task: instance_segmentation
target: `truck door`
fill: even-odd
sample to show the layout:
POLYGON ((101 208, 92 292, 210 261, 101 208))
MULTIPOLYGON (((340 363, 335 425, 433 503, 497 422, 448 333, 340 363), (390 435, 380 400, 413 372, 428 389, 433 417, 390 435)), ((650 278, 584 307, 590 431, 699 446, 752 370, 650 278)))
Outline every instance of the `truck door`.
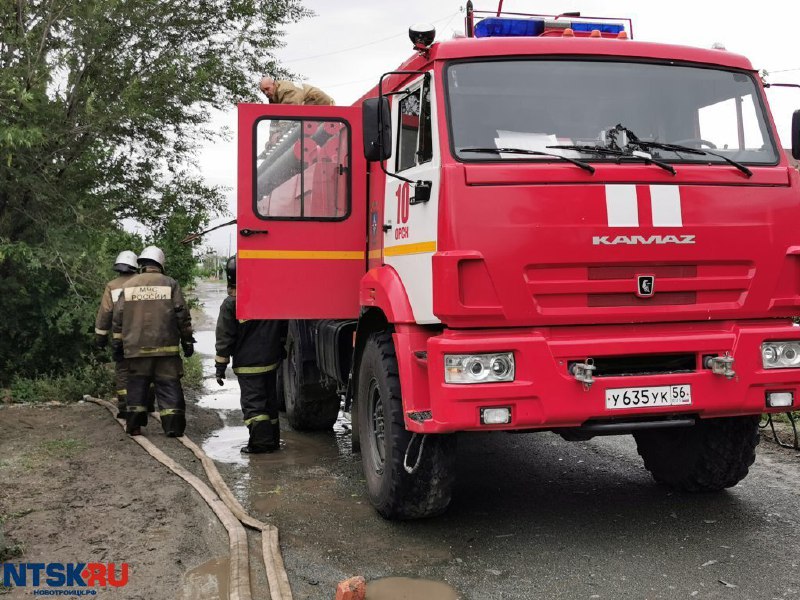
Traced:
POLYGON ((366 269, 366 210, 365 193, 366 171, 363 154, 355 149, 361 148, 361 109, 354 107, 241 104, 238 115, 238 193, 237 310, 239 319, 293 319, 356 318, 359 313, 358 284, 366 269))

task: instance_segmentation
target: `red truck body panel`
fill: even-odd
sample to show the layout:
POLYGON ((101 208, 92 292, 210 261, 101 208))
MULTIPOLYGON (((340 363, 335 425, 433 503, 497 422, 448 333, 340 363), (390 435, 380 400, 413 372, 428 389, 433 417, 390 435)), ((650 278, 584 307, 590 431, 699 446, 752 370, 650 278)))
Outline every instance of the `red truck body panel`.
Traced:
MULTIPOLYGON (((782 152, 775 165, 751 165, 752 178, 728 164, 680 164, 676 176, 650 164, 597 162, 594 175, 565 162, 461 162, 452 153, 444 82, 446 65, 463 60, 536 57, 638 61, 725 68, 753 76, 749 60, 728 52, 622 40, 550 38, 460 39, 436 44, 426 53, 414 54, 399 70, 429 71, 434 80, 438 171, 436 239, 403 252, 431 252, 433 314, 439 322, 421 322, 411 299, 411 283, 387 262, 384 227, 394 219, 394 209, 386 208, 397 180, 388 179, 376 163, 366 164, 362 155, 360 102, 353 107, 240 106, 239 229, 268 229, 270 234, 239 237, 240 279, 240 318, 356 318, 365 309, 380 309, 393 329, 408 429, 425 434, 480 429, 541 429, 580 426, 588 421, 691 414, 704 418, 764 413, 766 391, 800 391, 800 369, 762 369, 760 346, 766 340, 800 340, 800 330, 789 319, 800 311, 800 176, 782 152), (262 116, 341 119, 350 125, 350 217, 337 222, 263 221, 253 215, 253 121, 262 116), (590 358, 648 355, 676 353, 693 357, 693 372, 599 377, 590 389, 571 376, 568 365, 590 358), (517 370, 514 382, 466 385, 444 383, 444 354, 471 354, 513 351, 517 370), (691 406, 637 407, 609 410, 604 402, 607 388, 691 384, 691 406), (511 406, 512 423, 487 427, 479 422, 481 407, 511 406), (703 358, 728 354, 735 358, 736 375, 730 379, 710 373, 703 358), (655 277, 655 295, 637 296, 636 281, 641 275, 655 277), (619 198, 625 197, 626 222, 619 224, 619 198)), ((287 180, 272 200, 288 208, 297 195, 297 180, 287 180)), ((386 76, 383 91, 397 91, 420 75, 386 76)), ((318 162, 305 168, 309 179, 338 165, 318 162)), ((774 125, 766 107, 767 128, 775 138, 774 125)), ((361 99, 377 97, 377 86, 361 99)), ((761 84, 756 87, 766 108, 761 84)))

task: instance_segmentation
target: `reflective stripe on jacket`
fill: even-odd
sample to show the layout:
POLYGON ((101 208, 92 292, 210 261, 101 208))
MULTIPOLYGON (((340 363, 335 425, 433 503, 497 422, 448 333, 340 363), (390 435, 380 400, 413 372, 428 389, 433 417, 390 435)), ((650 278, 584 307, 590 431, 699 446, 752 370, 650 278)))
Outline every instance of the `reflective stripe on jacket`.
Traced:
POLYGON ((112 327, 112 320, 114 305, 120 294, 123 288, 132 277, 135 276, 135 272, 128 274, 123 274, 106 284, 96 318, 95 325, 95 334, 103 336, 110 334, 112 327))
POLYGON ((215 363, 220 364, 227 364, 233 356, 233 371, 238 374, 255 374, 268 372, 276 368, 281 359, 286 335, 286 321, 276 320, 237 320, 235 290, 232 290, 222 303, 216 327, 216 352, 215 363))
POLYGON ((141 358, 146 357, 180 355, 181 341, 189 341, 192 337, 191 317, 178 282, 149 266, 144 272, 129 279, 115 305, 113 317, 113 337, 123 341, 124 354, 126 358, 141 358))

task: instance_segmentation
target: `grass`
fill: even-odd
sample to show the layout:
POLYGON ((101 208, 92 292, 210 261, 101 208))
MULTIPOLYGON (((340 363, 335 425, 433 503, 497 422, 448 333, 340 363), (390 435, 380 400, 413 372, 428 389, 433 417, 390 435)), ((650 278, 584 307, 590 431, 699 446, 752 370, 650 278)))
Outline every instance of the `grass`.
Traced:
MULTIPOLYGON (((0 563, 16 558, 21 557, 24 553, 24 545, 16 543, 6 547, 0 547, 0 563)), ((2 587, 0 587, 0 591, 2 591, 2 587)), ((12 588, 8 588, 9 591, 12 588)))
POLYGON ((96 396, 107 396, 113 393, 113 365, 90 363, 61 376, 42 376, 34 378, 15 378, 8 389, 4 391, 3 396, 10 397, 12 402, 21 403, 70 402, 76 402, 82 399, 85 394, 96 396))
POLYGON ((88 447, 86 442, 82 440, 71 438, 61 438, 63 439, 47 440, 43 441, 27 452, 20 460, 20 465, 24 468, 30 470, 35 470, 55 460, 72 458, 84 450, 88 447))
POLYGON ((182 383, 185 388, 192 390, 198 390, 202 389, 204 376, 201 357, 197 354, 195 354, 189 358, 184 357, 184 375, 182 383))

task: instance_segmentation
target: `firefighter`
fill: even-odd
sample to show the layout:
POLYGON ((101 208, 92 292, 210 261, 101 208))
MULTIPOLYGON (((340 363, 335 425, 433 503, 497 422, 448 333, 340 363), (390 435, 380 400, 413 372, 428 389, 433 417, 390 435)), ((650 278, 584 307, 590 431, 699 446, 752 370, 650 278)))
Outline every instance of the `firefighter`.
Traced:
MULTIPOLYGON (((101 349, 106 347, 111 330, 114 305, 127 281, 137 273, 137 255, 133 252, 128 250, 119 253, 112 268, 120 275, 106 284, 98 310, 95 323, 95 345, 101 349)), ((127 362, 123 360, 115 363, 115 387, 118 409, 117 418, 125 418, 126 408, 127 381, 128 371, 127 362)))
POLYGON ((271 103, 278 104, 301 105, 334 105, 335 103, 333 99, 320 89, 310 85, 295 83, 291 81, 281 80, 276 80, 267 76, 260 81, 259 88, 267 97, 271 103))
POLYGON ((276 385, 277 370, 284 353, 286 330, 286 321, 270 320, 236 320, 236 257, 230 257, 226 265, 228 284, 228 295, 222 303, 216 327, 216 375, 218 384, 223 385, 228 364, 233 357, 233 371, 237 375, 241 393, 240 400, 244 421, 249 431, 249 440, 247 445, 241 448, 242 453, 266 453, 278 450, 280 442, 279 409, 276 385))
POLYGON ((127 360, 129 373, 127 401, 126 432, 132 435, 141 435, 141 428, 147 424, 147 393, 149 385, 154 382, 156 398, 164 431, 169 438, 182 436, 186 426, 184 396, 180 380, 183 374, 183 364, 180 354, 181 346, 185 356, 190 357, 194 351, 194 341, 190 313, 179 284, 163 273, 165 261, 164 253, 154 245, 143 250, 138 259, 140 274, 128 280, 115 306, 113 317, 113 348, 115 361, 127 360))

